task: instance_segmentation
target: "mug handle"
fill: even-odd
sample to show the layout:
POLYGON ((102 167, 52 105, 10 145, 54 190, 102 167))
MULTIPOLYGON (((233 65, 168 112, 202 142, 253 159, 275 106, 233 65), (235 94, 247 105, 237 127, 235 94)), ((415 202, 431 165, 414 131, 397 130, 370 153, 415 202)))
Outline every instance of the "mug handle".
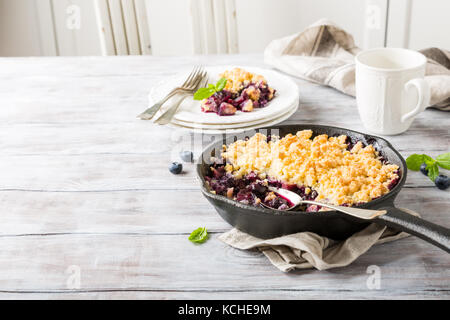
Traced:
POLYGON ((405 84, 405 89, 407 90, 412 87, 416 87, 418 94, 418 101, 416 107, 411 111, 402 116, 401 122, 404 122, 425 110, 425 108, 429 105, 430 101, 430 88, 427 82, 423 79, 419 78, 414 79, 410 80, 405 84))

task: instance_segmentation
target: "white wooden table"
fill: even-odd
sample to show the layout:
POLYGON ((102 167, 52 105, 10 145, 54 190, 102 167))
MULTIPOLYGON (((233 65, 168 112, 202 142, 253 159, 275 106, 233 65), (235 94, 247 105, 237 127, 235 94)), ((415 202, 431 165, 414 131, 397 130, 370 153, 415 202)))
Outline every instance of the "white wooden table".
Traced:
MULTIPOLYGON (((176 176, 169 173, 168 168, 174 143, 173 130, 136 119, 136 115, 145 109, 149 88, 158 81, 196 63, 207 65, 230 64, 263 66, 261 55, 240 55, 236 56, 166 57, 9 58, 0 58, 0 298, 193 298, 197 299, 224 298, 274 299, 339 298, 450 298, 450 255, 414 237, 374 247, 350 266, 326 271, 306 270, 284 274, 271 265, 261 253, 236 250, 218 241, 217 236, 230 228, 201 195, 192 165, 185 165, 185 174, 176 176), (189 233, 198 226, 207 226, 211 239, 198 247, 187 240, 189 233), (373 290, 367 286, 367 267, 377 265, 381 273, 381 289, 373 290)), ((287 123, 329 124, 364 131, 358 117, 354 99, 329 88, 295 79, 300 86, 301 108, 287 123)), ((408 133, 388 138, 404 157, 416 152, 434 155, 449 151, 450 113, 428 110, 417 117, 408 133)), ((432 222, 450 226, 450 192, 437 190, 421 173, 410 173, 405 187, 398 197, 397 205, 416 210, 432 222)))

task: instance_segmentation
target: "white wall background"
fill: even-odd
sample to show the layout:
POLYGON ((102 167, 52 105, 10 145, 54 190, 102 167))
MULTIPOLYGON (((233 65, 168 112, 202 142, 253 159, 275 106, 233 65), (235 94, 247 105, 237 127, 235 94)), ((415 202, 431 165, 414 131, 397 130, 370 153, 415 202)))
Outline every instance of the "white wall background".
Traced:
POLYGON ((236 1, 236 8, 237 20, 239 28, 239 46, 240 52, 249 52, 262 51, 272 39, 279 38, 300 31, 321 18, 327 18, 333 21, 345 29, 351 31, 354 36, 356 41, 362 46, 364 37, 365 1, 357 0, 334 1, 326 0, 305 1, 293 0, 276 1, 246 0, 246 1, 236 1))
POLYGON ((191 5, 190 1, 182 0, 168 0, 164 1, 158 0, 147 0, 146 4, 148 17, 152 50, 153 54, 158 55, 162 55, 189 54, 193 53, 193 45, 192 26, 190 21, 191 11, 191 5))
MULTIPOLYGON (((0 56, 61 55, 88 55, 141 53, 159 55, 178 55, 204 53, 208 54, 221 53, 246 53, 261 52, 271 40, 300 31, 320 18, 328 18, 353 34, 357 45, 364 48, 384 46, 406 47, 416 49, 434 46, 450 49, 450 20, 448 16, 450 9, 450 1, 446 0, 141 0, 148 24, 146 31, 151 50, 130 50, 130 40, 139 38, 135 35, 125 34, 125 45, 129 50, 118 50, 119 41, 110 43, 111 50, 106 50, 101 41, 108 30, 100 32, 96 10, 96 1, 102 1, 110 9, 115 5, 125 18, 129 2, 139 0, 0 0, 0 56), (69 9, 74 5, 80 9, 80 28, 67 28, 68 20, 74 13, 69 9)), ((110 29, 124 30, 123 22, 115 18, 110 29)), ((113 30, 109 36, 114 37, 113 30)))

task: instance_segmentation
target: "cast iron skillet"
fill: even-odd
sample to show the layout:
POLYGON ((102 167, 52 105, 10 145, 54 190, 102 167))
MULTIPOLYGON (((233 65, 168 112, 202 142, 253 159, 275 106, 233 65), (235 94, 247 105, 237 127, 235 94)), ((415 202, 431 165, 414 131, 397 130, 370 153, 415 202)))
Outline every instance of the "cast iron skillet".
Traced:
POLYGON ((222 140, 214 142, 204 150, 197 164, 197 173, 201 182, 201 190, 204 195, 222 217, 226 221, 233 226, 254 236, 265 239, 303 231, 310 231, 337 240, 344 239, 367 226, 372 222, 409 233, 425 240, 445 250, 450 253, 450 230, 442 226, 437 225, 406 213, 394 207, 394 200, 405 183, 407 171, 405 161, 389 142, 382 138, 342 128, 318 125, 297 124, 299 125, 286 125, 263 128, 234 135, 224 135, 222 140), (212 157, 219 157, 222 145, 227 145, 235 140, 253 136, 257 131, 267 135, 272 134, 282 137, 289 133, 295 134, 298 130, 310 129, 313 131, 313 135, 326 134, 330 136, 347 135, 353 142, 360 141, 366 144, 371 144, 391 163, 399 166, 401 178, 397 185, 388 194, 360 206, 361 208, 374 209, 385 209, 388 213, 373 220, 364 220, 334 211, 319 212, 281 211, 246 205, 219 195, 210 194, 204 177, 207 173, 212 157))

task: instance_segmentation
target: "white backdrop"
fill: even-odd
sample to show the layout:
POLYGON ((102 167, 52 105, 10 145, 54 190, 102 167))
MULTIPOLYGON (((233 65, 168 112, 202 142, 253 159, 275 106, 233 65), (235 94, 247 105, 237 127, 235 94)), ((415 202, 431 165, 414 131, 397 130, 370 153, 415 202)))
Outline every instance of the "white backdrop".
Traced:
POLYGON ((448 16, 450 1, 445 0, 0 0, 0 56, 62 55, 141 54, 169 55, 229 53, 248 53, 261 52, 270 40, 299 31, 321 18, 328 18, 352 33, 357 44, 364 48, 384 46, 406 47, 417 49, 434 46, 450 49, 450 20, 448 16), (104 17, 111 15, 109 31, 99 28, 100 22, 96 4, 103 2, 106 9, 104 17), (143 4, 140 12, 145 15, 145 30, 136 26, 138 20, 138 1, 143 4), (137 31, 146 31, 138 36, 137 31), (129 11, 136 7, 136 13, 129 11))

